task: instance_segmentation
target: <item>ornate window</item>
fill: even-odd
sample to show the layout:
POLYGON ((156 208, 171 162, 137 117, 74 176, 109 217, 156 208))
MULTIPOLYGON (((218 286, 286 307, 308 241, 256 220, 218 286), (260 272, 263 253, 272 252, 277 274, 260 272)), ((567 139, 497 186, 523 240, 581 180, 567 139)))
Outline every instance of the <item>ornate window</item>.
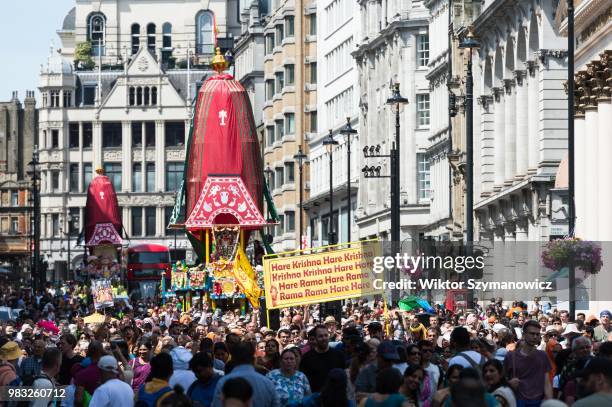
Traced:
POLYGON ((131 25, 131 51, 132 55, 136 54, 138 52, 140 45, 140 25, 136 23, 131 25))
POLYGON ((105 55, 105 39, 106 19, 104 15, 100 13, 94 13, 89 16, 88 25, 88 39, 91 43, 92 47, 92 55, 94 56, 105 55))
POLYGON ((212 54, 214 51, 215 37, 214 28, 214 14, 210 11, 207 10, 199 12, 196 18, 197 34, 197 48, 196 52, 199 54, 212 54))

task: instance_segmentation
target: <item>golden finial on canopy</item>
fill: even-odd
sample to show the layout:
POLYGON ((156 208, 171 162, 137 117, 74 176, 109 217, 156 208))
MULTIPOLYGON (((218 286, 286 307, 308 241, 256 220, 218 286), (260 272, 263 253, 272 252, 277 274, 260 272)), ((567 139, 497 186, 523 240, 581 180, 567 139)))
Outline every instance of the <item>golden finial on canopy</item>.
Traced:
POLYGON ((228 64, 223 55, 219 47, 218 48, 217 46, 215 55, 212 60, 212 66, 215 71, 220 74, 224 72, 228 67, 228 64))

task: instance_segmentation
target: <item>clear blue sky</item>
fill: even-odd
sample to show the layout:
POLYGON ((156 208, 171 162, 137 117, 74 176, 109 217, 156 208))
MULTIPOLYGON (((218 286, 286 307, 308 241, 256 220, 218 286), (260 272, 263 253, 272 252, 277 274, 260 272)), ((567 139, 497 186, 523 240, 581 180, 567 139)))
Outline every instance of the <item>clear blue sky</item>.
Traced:
MULTIPOLYGON (((0 101, 10 101, 12 91, 17 89, 21 102, 25 96, 25 90, 37 90, 40 68, 40 64, 45 63, 49 52, 49 45, 53 39, 56 48, 60 47, 60 42, 56 32, 61 27, 64 17, 75 4, 75 0, 0 0, 0 37, 2 41, 0 48, 3 57, 0 66, 0 101)), ((39 95, 36 91, 37 102, 39 106, 39 95)))

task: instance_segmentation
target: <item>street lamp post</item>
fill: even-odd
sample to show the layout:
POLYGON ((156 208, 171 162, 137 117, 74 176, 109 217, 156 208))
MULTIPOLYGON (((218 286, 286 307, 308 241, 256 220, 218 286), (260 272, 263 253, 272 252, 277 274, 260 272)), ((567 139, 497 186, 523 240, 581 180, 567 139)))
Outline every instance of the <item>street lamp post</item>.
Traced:
MULTIPOLYGON (((270 199, 272 199, 272 190, 273 190, 271 182, 274 174, 273 170, 270 168, 269 164, 266 164, 266 169, 265 167, 264 172, 266 179, 267 185, 269 196, 270 194, 270 199)), ((270 213, 270 208, 267 208, 268 213, 270 213)), ((272 232, 275 230, 273 229, 270 231, 272 232)))
POLYGON ((480 47, 479 43, 475 40, 472 27, 469 27, 467 35, 459 44, 459 48, 469 50, 467 65, 465 106, 466 116, 466 211, 466 242, 469 249, 473 243, 474 237, 473 214, 473 195, 474 183, 473 168, 474 164, 473 147, 473 85, 472 62, 472 50, 480 47))
POLYGON ((325 147, 328 153, 329 157, 329 202, 330 211, 329 209, 330 216, 328 230, 328 244, 332 245, 336 243, 334 227, 333 222, 333 148, 339 144, 333 137, 333 133, 330 128, 328 135, 322 143, 325 147))
POLYGON ((70 235, 72 231, 72 215, 68 214, 67 219, 67 226, 68 224, 66 236, 67 234, 67 256, 68 254, 67 269, 68 274, 67 278, 71 280, 71 252, 70 243, 71 245, 70 235))
MULTIPOLYGON (((392 249, 395 255, 398 251, 398 245, 400 241, 400 180, 401 176, 400 163, 400 113, 403 105, 407 104, 409 101, 400 94, 400 84, 396 82, 391 96, 387 100, 387 104, 390 105, 395 113, 395 141, 391 156, 391 171, 393 175, 391 179, 392 187, 392 194, 393 198, 391 204, 391 229, 392 249)), ((394 271, 393 281, 399 281, 399 269, 396 267, 394 271)), ((396 300, 397 290, 392 290, 392 300, 396 300)))
MULTIPOLYGON (((574 152, 575 150, 574 115, 574 48, 575 35, 574 30, 574 0, 567 0, 568 26, 568 78, 567 82, 568 86, 568 178, 569 234, 572 238, 575 234, 575 178, 574 167, 575 163, 574 152)), ((575 321, 576 305, 576 277, 575 268, 572 264, 569 271, 569 313, 570 321, 575 321)))
POLYGON ((347 139, 346 144, 347 142, 347 216, 347 242, 351 242, 351 225, 352 221, 351 216, 351 135, 357 134, 357 130, 353 129, 350 122, 350 117, 346 117, 347 123, 340 131, 341 134, 346 135, 347 139))
POLYGON ((298 234, 299 249, 303 249, 302 241, 303 225, 303 164, 307 157, 302 150, 302 145, 299 145, 298 151, 293 158, 297 161, 298 165, 299 175, 299 236, 298 234))
POLYGON ((40 200, 38 186, 39 175, 38 146, 35 144, 32 156, 32 160, 28 165, 28 173, 31 177, 32 185, 33 211, 33 263, 31 267, 31 275, 34 292, 40 288, 40 284, 43 279, 39 274, 40 266, 40 200))

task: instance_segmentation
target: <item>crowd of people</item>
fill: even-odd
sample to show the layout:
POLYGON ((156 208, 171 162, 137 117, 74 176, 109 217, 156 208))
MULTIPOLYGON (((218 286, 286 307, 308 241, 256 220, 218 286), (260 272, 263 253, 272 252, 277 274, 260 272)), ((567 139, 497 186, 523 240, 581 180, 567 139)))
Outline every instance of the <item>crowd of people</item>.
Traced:
POLYGON ((103 322, 86 323, 84 317, 95 312, 87 295, 76 285, 67 285, 32 296, 29 290, 0 286, 0 305, 23 310, 18 319, 3 322, 0 337, 0 386, 55 390, 61 397, 38 397, 33 400, 7 400, 6 405, 98 407, 102 406, 329 407, 548 406, 612 406, 612 314, 607 309, 596 315, 577 314, 574 322, 567 311, 543 307, 537 298, 528 305, 521 302, 509 303, 497 298, 482 306, 475 300, 467 310, 452 312, 437 304, 430 315, 419 310, 405 311, 384 305, 383 301, 345 300, 341 315, 327 315, 319 305, 282 309, 274 330, 260 323, 258 312, 196 303, 187 312, 176 299, 162 305, 152 300, 128 302, 109 310, 103 322))

